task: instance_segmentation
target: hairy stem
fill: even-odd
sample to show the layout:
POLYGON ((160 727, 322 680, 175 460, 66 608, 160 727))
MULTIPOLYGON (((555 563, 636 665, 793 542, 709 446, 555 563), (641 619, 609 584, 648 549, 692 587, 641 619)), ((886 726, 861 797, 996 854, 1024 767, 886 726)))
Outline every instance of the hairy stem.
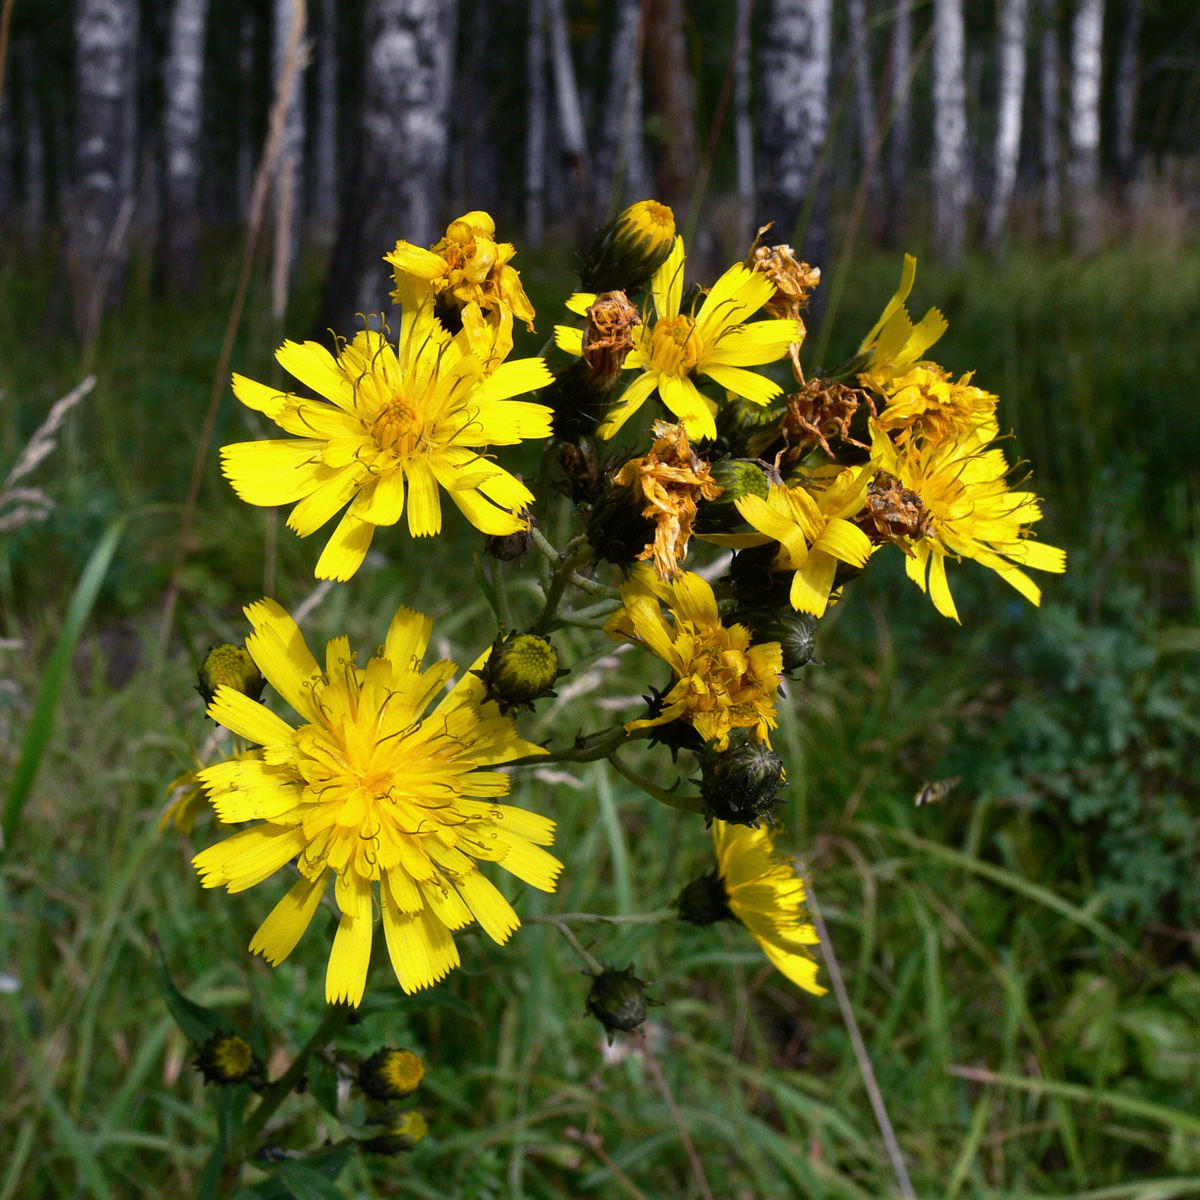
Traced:
POLYGON ((704 801, 698 796, 679 796, 661 788, 626 766, 613 751, 607 756, 609 761, 618 772, 636 786, 658 801, 671 807, 694 813, 705 813, 704 801))

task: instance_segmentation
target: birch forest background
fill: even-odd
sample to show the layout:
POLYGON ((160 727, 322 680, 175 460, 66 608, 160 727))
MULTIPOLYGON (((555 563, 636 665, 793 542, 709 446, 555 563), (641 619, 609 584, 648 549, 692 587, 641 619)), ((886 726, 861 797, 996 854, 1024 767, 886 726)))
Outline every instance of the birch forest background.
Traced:
MULTIPOLYGON (((251 910, 198 889, 189 839, 159 828, 171 779, 195 768, 206 736, 194 673, 210 644, 242 640, 241 602, 264 593, 367 646, 402 599, 460 632, 487 615, 454 600, 472 581, 473 534, 411 543, 403 557, 374 552, 351 585, 312 590, 317 547, 290 535, 275 512, 242 509, 218 471, 215 446, 264 433, 228 393, 230 369, 282 386, 273 348, 376 313, 392 284, 380 255, 399 238, 429 246, 461 212, 491 212, 537 311, 537 336, 516 330, 520 352, 538 354, 595 228, 628 202, 652 196, 672 207, 698 279, 744 258, 761 225, 821 269, 802 356, 811 367, 848 360, 892 293, 906 251, 920 260, 913 307, 946 313, 945 365, 998 394, 1011 459, 1033 464, 1047 542, 1068 551, 1038 610, 964 577, 955 628, 895 572, 871 574, 822 625, 821 657, 779 712, 790 783, 783 827, 804 851, 917 1196, 1166 1200, 1200 1195, 1200 6, 1189 0, 2 0, 0 32, 0 777, 6 792, 0 890, 0 1198, 194 1196, 217 1123, 152 967, 165 960, 196 1001, 236 1014, 254 999, 280 1031, 308 1022, 320 971, 288 966, 295 986, 272 988, 243 952, 251 910)), ((602 954, 655 983, 648 1027, 677 1104, 667 1102, 642 1059, 581 1018, 586 985, 550 927, 529 924, 503 952, 484 947, 428 1001, 365 1018, 352 1037, 422 1049, 429 1137, 402 1160, 356 1159, 309 1197, 872 1199, 899 1194, 846 1031, 833 1003, 795 990, 727 930, 613 928, 602 954)), ((672 834, 604 776, 558 771, 531 784, 534 799, 553 796, 570 886, 552 904, 585 911, 614 893, 622 914, 658 908, 671 888, 672 834)), ((565 679, 551 721, 575 728, 632 684, 619 673, 565 679)), ((297 1106, 278 1139, 328 1137, 327 1121, 297 1106)), ((289 1194, 265 1161, 256 1197, 289 1194)))

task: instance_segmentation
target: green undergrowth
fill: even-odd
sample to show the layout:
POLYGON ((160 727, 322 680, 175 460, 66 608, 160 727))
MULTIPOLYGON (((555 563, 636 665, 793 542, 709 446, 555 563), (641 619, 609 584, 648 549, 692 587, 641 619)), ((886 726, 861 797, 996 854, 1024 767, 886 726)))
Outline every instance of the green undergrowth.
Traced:
MULTIPOLYGON (((921 267, 912 308, 941 304, 951 319, 943 360, 997 391, 1047 504, 1044 537, 1069 549, 1069 575, 1048 579, 1039 611, 970 564, 950 568, 963 627, 944 620, 883 555, 820 626, 819 658, 789 689, 775 740, 789 777, 780 841, 805 859, 919 1196, 1163 1200, 1200 1194, 1200 984, 1197 968, 1197 561, 1188 551, 1195 511, 1196 253, 1164 263, 1132 251, 1078 262, 972 262, 954 274, 921 267)), ((212 730, 191 687, 204 648, 245 634, 238 604, 262 594, 264 554, 273 546, 274 595, 291 608, 309 594, 320 537, 301 544, 273 516, 240 507, 219 480, 213 459, 189 555, 173 651, 157 670, 154 638, 179 524, 169 507, 132 521, 69 673, 38 778, 0 870, 0 1129, 0 1197, 194 1195, 216 1129, 211 1103, 153 974, 157 946, 182 991, 262 1039, 276 1074, 319 1019, 331 929, 317 920, 297 952, 275 971, 247 955, 246 942, 287 883, 281 877, 237 897, 201 889, 188 859, 218 835, 206 816, 189 839, 158 828, 168 781, 191 767, 212 730)), ((462 934, 463 968, 429 994, 406 1000, 380 971, 366 1016, 340 1039, 348 1051, 407 1044, 429 1064, 419 1101, 432 1133, 413 1154, 397 1161, 352 1158, 338 1181, 343 1195, 478 1198, 630 1197, 699 1196, 669 1109, 640 1056, 582 1016, 588 979, 554 927, 528 922, 505 947, 462 934)), ((718 1198, 865 1198, 897 1194, 834 997, 812 998, 789 985, 735 926, 577 926, 594 955, 651 981, 650 1036, 718 1198)), ((130 291, 97 352, 100 382, 38 478, 59 504, 47 522, 0 538, 0 635, 26 644, 0 653, 0 778, 7 783, 72 583, 113 517, 182 500, 225 316, 220 279, 206 305, 185 310, 130 291)), ((551 897, 493 875, 527 917, 570 911, 632 913, 662 908, 712 857, 701 820, 656 804, 613 774, 588 765, 521 774, 519 803, 554 817, 566 872, 551 897)), ((345 631, 362 650, 375 646, 399 602, 435 617, 434 651, 466 663, 491 639, 492 618, 471 582, 472 539, 455 523, 439 540, 386 537, 355 581, 333 589, 305 621, 310 645, 345 631)), ((14 322, 0 329, 0 463, 8 463, 49 406, 78 377, 68 330, 51 327, 36 356, 29 339, 54 282, 6 268, 0 286, 14 322)), ((636 651, 592 659, 597 641, 574 630, 555 635, 572 673, 522 726, 527 737, 558 739, 638 714, 648 678, 636 651)), ((870 258, 837 314, 829 361, 849 352, 895 286, 897 259, 870 258)), ((306 1095, 283 1107, 271 1143, 290 1152, 342 1135, 306 1095)), ((268 379, 272 330, 250 319, 234 367, 268 379)), ((660 750, 629 752, 629 764, 665 787, 697 770, 660 750)), ((564 270, 526 271, 545 330, 568 281, 564 270)), ((214 443, 253 435, 227 398, 214 443)), ((298 295, 289 332, 316 307, 311 287, 298 295)), ((534 612, 533 596, 514 586, 517 612, 534 612)))

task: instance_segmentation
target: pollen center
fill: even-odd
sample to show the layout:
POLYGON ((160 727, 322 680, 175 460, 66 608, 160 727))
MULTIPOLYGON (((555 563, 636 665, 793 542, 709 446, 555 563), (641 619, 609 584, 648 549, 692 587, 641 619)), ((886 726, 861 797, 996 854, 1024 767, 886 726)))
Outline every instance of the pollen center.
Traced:
POLYGON ((682 376, 695 367, 704 345, 696 329, 696 322, 690 317, 681 315, 676 317, 662 318, 655 323, 651 337, 651 361, 654 368, 663 373, 682 376))
POLYGON ((378 416, 371 427, 371 435, 381 450, 401 460, 409 458, 420 449, 425 439, 425 424, 416 408, 402 396, 396 395, 378 416))

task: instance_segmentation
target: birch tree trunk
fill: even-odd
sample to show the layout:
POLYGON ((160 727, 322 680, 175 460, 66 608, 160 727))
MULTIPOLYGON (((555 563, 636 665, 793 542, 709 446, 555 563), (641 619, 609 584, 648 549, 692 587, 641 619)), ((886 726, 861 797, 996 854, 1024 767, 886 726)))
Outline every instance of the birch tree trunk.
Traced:
POLYGON ((758 225, 774 220, 776 240, 793 241, 808 190, 815 187, 815 199, 803 241, 804 258, 823 266, 827 245, 821 184, 818 172, 829 129, 829 89, 832 34, 832 0, 772 0, 760 52, 760 152, 758 225))
POLYGON ((1004 230, 1016 178, 1020 150, 1028 33, 1028 0, 1004 0, 1000 14, 999 45, 1000 71, 994 166, 994 189, 988 215, 987 236, 989 243, 996 243, 1004 230))
POLYGON ((751 110, 751 34, 752 0, 738 0, 736 15, 734 78, 734 130, 738 213, 737 246, 748 247, 754 234, 753 223, 756 200, 756 183, 754 171, 754 143, 751 110))
POLYGON ((1076 227, 1075 232, 1082 244, 1089 244, 1095 238, 1099 181, 1100 109, 1104 0, 1080 0, 1073 23, 1072 34, 1070 97, 1068 132, 1070 153, 1069 176, 1072 209, 1076 227))
POLYGON ((338 200, 337 118, 338 112, 337 0, 320 0, 320 25, 316 54, 316 110, 313 144, 313 159, 312 218, 321 241, 329 241, 336 231, 338 200))
POLYGON ((1127 184, 1135 174, 1135 136, 1137 103, 1139 84, 1139 48, 1144 11, 1142 0, 1127 0, 1126 17, 1122 33, 1116 74, 1114 104, 1116 161, 1122 185, 1127 184))
POLYGON ((934 0, 933 84, 934 125, 933 168, 935 239, 938 252, 947 259, 957 258, 961 252, 965 237, 966 205, 970 190, 966 154, 965 32, 961 0, 934 0))
POLYGON ((865 170, 870 162, 876 135, 876 119, 868 38, 866 0, 848 0, 847 15, 850 59, 854 82, 854 105, 861 161, 865 170))
POLYGON ((202 112, 204 52, 208 0, 175 0, 170 16, 167 57, 163 76, 164 96, 163 136, 166 233, 165 249, 168 286, 176 290, 193 291, 197 283, 197 245, 200 225, 199 200, 200 163, 199 150, 202 112))
POLYGON ((545 209, 545 166, 547 131, 547 100, 545 55, 546 39, 544 0, 527 0, 528 25, 526 66, 527 82, 525 205, 526 240, 531 247, 540 247, 544 233, 545 209))
POLYGON ((300 67, 293 76, 274 179, 274 217, 275 231, 272 308, 276 321, 282 321, 293 272, 303 209, 302 187, 305 126, 303 70, 308 58, 304 48, 304 27, 306 20, 305 0, 274 0, 272 32, 272 80, 275 88, 284 74, 289 46, 293 43, 295 23, 301 26, 296 52, 302 55, 300 67))
POLYGON ((124 238, 116 237, 118 218, 133 187, 133 148, 128 146, 131 112, 136 112, 138 19, 138 0, 77 0, 74 21, 76 57, 76 107, 74 157, 75 179, 70 226, 72 268, 75 279, 76 312, 80 329, 86 339, 94 331, 87 326, 109 297, 109 284, 118 284, 125 261, 124 238))
POLYGON ((607 98, 602 112, 596 174, 596 208, 606 216, 617 210, 625 200, 645 198, 649 192, 643 134, 643 111, 642 62, 645 33, 642 20, 643 0, 618 0, 611 50, 607 98))
POLYGON ((36 87, 36 49, 31 35, 26 34, 21 38, 18 49, 21 71, 24 138, 24 191, 23 224, 25 235, 32 240, 39 239, 45 230, 47 189, 46 172, 46 148, 42 110, 36 87))
POLYGON ((883 221, 885 240, 894 245, 903 226, 907 190, 909 146, 911 125, 912 51, 912 0, 897 0, 894 12, 890 51, 891 73, 891 126, 889 132, 888 177, 888 198, 883 221))
POLYGON ((246 218, 250 205, 256 154, 252 117, 253 103, 255 56, 255 18, 253 9, 248 6, 241 12, 240 37, 238 57, 238 92, 240 100, 237 119, 236 191, 239 217, 246 218))
POLYGON ((551 55, 554 75, 559 134, 563 157, 574 185, 570 190, 578 192, 587 179, 588 169, 585 125, 572 55, 564 0, 545 0, 548 9, 551 55))
POLYGON ((392 285, 382 257, 400 237, 419 245, 430 245, 438 235, 448 143, 448 103, 452 81, 457 9, 456 0, 366 0, 359 142, 348 176, 353 183, 341 217, 317 329, 344 328, 356 312, 377 313, 389 309, 392 285))
POLYGON ((1044 232, 1047 238, 1056 241, 1062 236, 1060 128, 1061 81, 1057 0, 1042 0, 1041 14, 1042 22, 1040 56, 1042 190, 1044 232))
POLYGON ((648 17, 646 37, 647 90, 650 112, 655 119, 656 135, 654 170, 658 199, 672 207, 680 228, 686 222, 691 196, 699 170, 700 154, 696 122, 697 118, 695 84, 691 71, 684 28, 683 0, 648 0, 648 17))

